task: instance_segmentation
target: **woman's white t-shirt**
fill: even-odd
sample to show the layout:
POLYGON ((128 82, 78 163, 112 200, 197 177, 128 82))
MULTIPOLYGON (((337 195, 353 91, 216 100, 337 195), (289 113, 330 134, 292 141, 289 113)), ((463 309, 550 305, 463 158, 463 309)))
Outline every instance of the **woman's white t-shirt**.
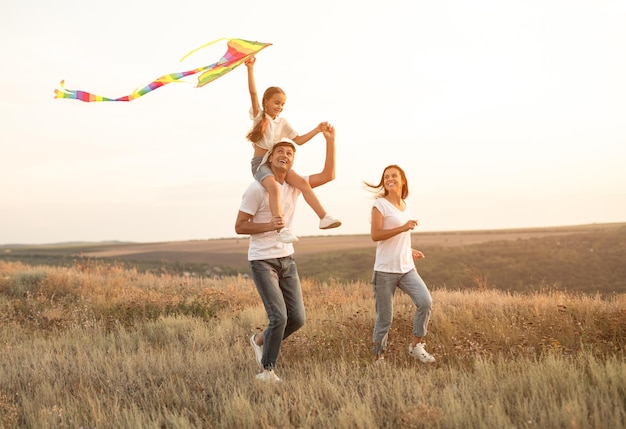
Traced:
MULTIPOLYGON (((405 273, 415 268, 415 264, 412 257, 411 240, 411 229, 385 240, 377 241, 376 255, 374 267, 375 271, 394 273, 405 273)), ((373 205, 383 216, 383 229, 392 229, 403 225, 411 219, 409 205, 405 200, 405 209, 401 211, 386 199, 381 197, 376 199, 373 205)))

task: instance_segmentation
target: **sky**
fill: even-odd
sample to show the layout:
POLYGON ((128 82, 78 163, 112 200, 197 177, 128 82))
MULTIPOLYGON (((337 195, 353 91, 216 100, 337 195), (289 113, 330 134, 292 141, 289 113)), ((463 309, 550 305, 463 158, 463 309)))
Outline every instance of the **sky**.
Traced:
MULTIPOLYGON (((180 63, 182 56, 200 45, 222 37, 273 43, 258 54, 255 72, 258 90, 280 85, 288 96, 283 115, 301 135, 327 120, 336 127, 336 179, 315 191, 327 211, 344 222, 339 229, 321 231, 315 214, 301 197, 292 231, 299 236, 369 234, 372 194, 363 188, 363 181, 378 182, 386 165, 399 164, 408 174, 412 215, 420 222, 416 232, 545 227, 626 221, 626 0, 479 0, 402 0, 347 2, 320 0, 315 2, 273 1, 182 1, 161 6, 152 1, 0 0, 0 181, 0 244, 42 244, 75 241, 163 242, 236 237, 234 225, 242 194, 252 180, 249 165, 253 150, 245 136, 250 126, 246 68, 242 66, 200 89, 191 84, 171 84, 128 103, 89 103, 52 97, 62 79, 66 87, 112 97, 124 96, 162 75, 216 62, 224 51, 206 48, 180 63)), ((297 150, 294 169, 304 175, 321 171, 326 146, 320 134, 297 150)))

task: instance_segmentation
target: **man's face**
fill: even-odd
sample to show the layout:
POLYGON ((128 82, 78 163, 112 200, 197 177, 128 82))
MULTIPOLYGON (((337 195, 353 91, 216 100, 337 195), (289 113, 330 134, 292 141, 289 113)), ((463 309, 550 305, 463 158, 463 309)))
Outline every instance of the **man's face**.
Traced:
POLYGON ((270 164, 273 169, 277 169, 279 171, 288 171, 292 167, 295 154, 293 148, 288 145, 284 145, 280 146, 275 146, 269 159, 270 164))

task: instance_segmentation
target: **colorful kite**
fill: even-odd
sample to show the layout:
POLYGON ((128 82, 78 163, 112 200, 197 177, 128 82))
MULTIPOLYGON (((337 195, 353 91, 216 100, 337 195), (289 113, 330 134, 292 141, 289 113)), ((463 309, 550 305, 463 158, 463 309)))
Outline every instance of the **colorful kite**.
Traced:
POLYGON ((201 73, 198 77, 197 87, 201 87, 222 76, 242 64, 248 59, 264 48, 271 45, 271 43, 265 43, 255 42, 239 39, 227 39, 221 38, 208 43, 188 53, 180 60, 181 62, 187 57, 201 49, 223 40, 228 40, 227 45, 228 49, 218 62, 213 64, 186 71, 164 75, 158 78, 144 87, 134 90, 132 94, 116 98, 112 98, 96 95, 88 92, 77 90, 69 90, 64 88, 64 80, 60 82, 61 89, 55 89, 55 98, 66 98, 79 100, 85 102, 120 101, 131 101, 165 85, 175 82, 181 82, 183 78, 201 73))

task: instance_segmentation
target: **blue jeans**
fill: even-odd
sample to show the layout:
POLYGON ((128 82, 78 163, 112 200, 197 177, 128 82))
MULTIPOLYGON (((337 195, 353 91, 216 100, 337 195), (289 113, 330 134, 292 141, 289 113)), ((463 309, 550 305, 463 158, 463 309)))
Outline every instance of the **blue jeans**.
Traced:
POLYGON ((306 318, 300 281, 295 261, 291 256, 281 258, 264 260, 249 261, 251 276, 264 305, 269 321, 268 325, 263 334, 264 338, 262 364, 265 369, 275 368, 281 345, 283 340, 303 326, 306 318))
POLYGON ((252 174, 255 180, 262 184, 264 179, 270 176, 273 176, 274 174, 269 166, 267 162, 261 166, 262 159, 263 161, 263 156, 259 156, 257 157, 253 157, 251 161, 251 166, 252 174))
POLYGON ((416 307, 413 323, 413 335, 417 337, 425 337, 432 306, 432 298, 425 283, 414 268, 405 274, 374 271, 372 279, 372 284, 375 298, 376 312, 376 318, 373 333, 373 347, 372 351, 376 354, 381 353, 385 350, 389 331, 393 318, 393 299, 396 288, 401 289, 409 296, 416 307))

